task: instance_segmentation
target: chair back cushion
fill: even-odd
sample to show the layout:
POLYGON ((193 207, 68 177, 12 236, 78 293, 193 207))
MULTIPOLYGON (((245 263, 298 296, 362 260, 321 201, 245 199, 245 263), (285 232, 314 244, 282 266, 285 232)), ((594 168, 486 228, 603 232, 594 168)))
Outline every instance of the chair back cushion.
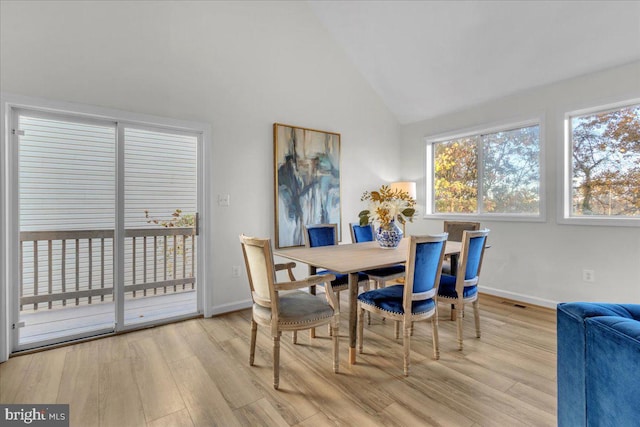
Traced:
POLYGON ((266 239, 254 238, 241 235, 240 238, 252 295, 254 302, 262 305, 271 306, 275 293, 274 287, 275 279, 275 274, 273 264, 273 258, 270 239, 266 239))
POLYGON ((463 238, 463 231, 467 230, 470 231, 475 230, 479 230, 481 224, 478 222, 452 221, 444 221, 444 232, 447 232, 449 234, 447 240, 461 242, 463 238))
POLYGON ((472 279, 479 275, 479 269, 481 265, 482 257, 486 241, 486 235, 484 236, 474 237, 470 239, 468 247, 466 268, 465 275, 465 280, 472 279))
POLYGON ((362 226, 358 224, 351 224, 352 235, 352 239, 354 243, 366 242, 373 241, 374 239, 373 227, 369 224, 362 226))
POLYGON ((333 245, 337 245, 336 232, 336 224, 327 224, 325 225, 309 226, 305 227, 306 229, 306 237, 305 241, 308 247, 317 247, 333 245))
POLYGON ((416 244, 415 261, 413 280, 413 294, 428 292, 436 286, 436 280, 440 267, 440 257, 445 241, 437 241, 435 242, 426 242, 416 244))

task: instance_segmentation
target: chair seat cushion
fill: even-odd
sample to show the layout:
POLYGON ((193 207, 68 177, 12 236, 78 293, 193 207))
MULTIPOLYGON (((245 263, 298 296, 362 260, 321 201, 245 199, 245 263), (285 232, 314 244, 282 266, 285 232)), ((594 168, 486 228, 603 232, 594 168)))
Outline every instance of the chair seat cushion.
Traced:
MULTIPOLYGON (((334 311, 323 296, 317 296, 301 291, 291 291, 289 292, 280 292, 279 299, 279 324, 290 325, 312 323, 324 319, 329 319, 334 315, 334 311)), ((264 321, 262 322, 269 322, 271 318, 271 309, 254 303, 253 308, 253 313, 256 318, 264 321)))
MULTIPOLYGON (((348 283, 349 275, 326 270, 320 270, 315 274, 321 275, 330 274, 334 274, 337 278, 331 282, 333 288, 339 288, 344 289, 348 287, 348 283)), ((363 273, 358 273, 358 282, 366 282, 369 280, 367 275, 363 273)), ((324 286, 323 282, 320 286, 324 286)))
MULTIPOLYGON (((364 304, 376 307, 379 309, 396 314, 404 314, 403 303, 403 299, 404 285, 395 285, 387 287, 369 291, 362 293, 358 296, 358 300, 364 304)), ((412 314, 419 314, 431 311, 435 308, 435 303, 433 299, 426 299, 428 300, 414 301, 412 304, 412 314)))
MULTIPOLYGON (((457 292, 455 288, 456 280, 456 276, 446 275, 448 274, 442 274, 438 290, 438 295, 443 297, 452 298, 458 298, 457 292)), ((477 285, 472 286, 464 287, 463 294, 463 298, 468 298, 473 296, 477 294, 477 285)))
POLYGON ((365 271, 364 273, 370 277, 383 277, 401 274, 405 274, 405 266, 399 263, 398 265, 365 271))

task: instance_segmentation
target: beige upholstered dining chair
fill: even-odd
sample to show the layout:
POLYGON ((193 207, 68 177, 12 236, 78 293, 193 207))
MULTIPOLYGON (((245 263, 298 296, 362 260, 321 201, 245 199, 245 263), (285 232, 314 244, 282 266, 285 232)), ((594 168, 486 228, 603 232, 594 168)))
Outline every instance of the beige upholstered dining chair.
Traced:
POLYGON ((294 331, 294 344, 296 340, 296 331, 310 329, 325 324, 329 325, 333 343, 333 369, 336 374, 339 370, 338 342, 339 332, 339 309, 337 301, 330 282, 336 278, 331 274, 310 276, 303 280, 295 280, 292 270, 296 263, 274 264, 271 240, 240 235, 240 239, 247 271, 253 301, 251 325, 251 336, 249 365, 254 366, 257 329, 258 325, 268 327, 273 340, 273 374, 274 388, 279 389, 279 365, 280 339, 282 331, 294 331), (299 289, 317 285, 323 283, 327 287, 326 298, 312 295, 299 289), (290 281, 276 282, 276 271, 287 270, 290 281))
MULTIPOLYGON (((444 221, 443 228, 444 232, 448 233, 449 236, 447 240, 450 241, 461 242, 463 237, 463 231, 470 231, 479 230, 481 225, 480 222, 452 221, 444 221)), ((457 256, 452 257, 445 257, 443 264, 443 273, 455 275, 455 273, 457 266, 452 266, 452 261, 457 261, 457 256)))
POLYGON ((402 324, 403 334, 403 361, 404 375, 408 377, 410 361, 410 342, 414 322, 430 319, 432 324, 433 354, 435 359, 439 359, 438 330, 438 307, 437 303, 438 287, 440 280, 442 263, 445 251, 445 242, 447 237, 445 233, 435 236, 411 236, 406 265, 406 277, 404 285, 395 285, 364 292, 358 296, 358 343, 359 353, 363 352, 363 319, 365 311, 376 313, 402 324))
POLYGON ((463 350, 463 326, 464 304, 469 302, 473 304, 476 337, 480 339, 480 324, 478 294, 478 285, 484 253, 487 243, 488 229, 474 231, 463 231, 462 244, 456 277, 442 273, 438 290, 439 301, 446 301, 452 304, 452 309, 455 308, 457 327, 458 350, 463 350))

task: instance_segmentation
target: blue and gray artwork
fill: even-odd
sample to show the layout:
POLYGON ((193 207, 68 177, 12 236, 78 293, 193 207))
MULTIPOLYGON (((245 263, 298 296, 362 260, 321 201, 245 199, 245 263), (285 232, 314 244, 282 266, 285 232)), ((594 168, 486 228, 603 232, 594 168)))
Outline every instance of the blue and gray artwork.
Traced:
POLYGON ((339 167, 340 145, 339 135, 280 125, 276 125, 277 206, 277 219, 278 247, 284 247, 304 245, 303 228, 305 224, 336 223, 340 226, 340 174, 339 167))

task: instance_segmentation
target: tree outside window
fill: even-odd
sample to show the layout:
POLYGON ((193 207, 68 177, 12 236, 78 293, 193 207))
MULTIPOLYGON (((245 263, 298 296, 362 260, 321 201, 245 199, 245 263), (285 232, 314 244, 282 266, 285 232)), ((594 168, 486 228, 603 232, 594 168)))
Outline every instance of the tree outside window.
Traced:
POLYGON ((572 187, 571 196, 571 216, 578 217, 595 216, 640 217, 640 105, 633 105, 613 110, 570 117, 572 187))
POLYGON ((433 188, 433 214, 496 214, 519 215, 540 215, 540 126, 536 124, 531 126, 509 128, 495 132, 487 132, 439 142, 433 143, 433 169, 434 173, 433 188))

